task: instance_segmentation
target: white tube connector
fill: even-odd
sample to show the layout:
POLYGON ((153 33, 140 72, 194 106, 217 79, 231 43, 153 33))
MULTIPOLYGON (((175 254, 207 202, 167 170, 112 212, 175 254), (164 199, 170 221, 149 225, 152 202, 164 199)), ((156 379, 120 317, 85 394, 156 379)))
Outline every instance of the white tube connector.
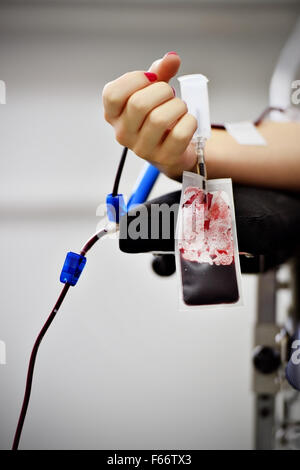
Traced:
POLYGON ((205 142, 211 136, 211 128, 209 106, 208 89, 207 85, 208 81, 207 77, 201 74, 193 74, 177 77, 180 84, 181 93, 181 97, 186 103, 188 108, 188 112, 194 116, 197 120, 198 126, 194 136, 198 140, 205 142))

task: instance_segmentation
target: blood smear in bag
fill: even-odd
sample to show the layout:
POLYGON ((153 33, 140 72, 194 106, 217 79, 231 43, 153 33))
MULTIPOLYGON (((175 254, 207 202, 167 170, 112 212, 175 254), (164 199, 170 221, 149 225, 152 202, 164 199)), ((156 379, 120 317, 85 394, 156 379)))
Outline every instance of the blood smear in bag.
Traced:
POLYGON ((207 305, 223 303, 235 303, 239 298, 234 257, 234 246, 232 232, 232 222, 228 196, 225 191, 217 191, 206 194, 201 189, 194 187, 188 187, 184 193, 184 200, 182 208, 182 225, 178 243, 180 254, 183 288, 183 301, 189 305, 207 305))

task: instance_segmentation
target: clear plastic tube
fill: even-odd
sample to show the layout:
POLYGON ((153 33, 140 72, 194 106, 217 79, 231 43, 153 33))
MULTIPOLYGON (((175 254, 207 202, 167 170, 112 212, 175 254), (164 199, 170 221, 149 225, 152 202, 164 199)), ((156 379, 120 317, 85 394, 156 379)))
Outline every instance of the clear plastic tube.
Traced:
POLYGON ((186 102, 189 113, 193 115, 197 120, 198 125, 193 138, 197 159, 197 172, 203 177, 202 184, 202 188, 206 193, 206 176, 205 155, 204 151, 206 140, 211 136, 211 128, 209 107, 208 86, 208 78, 201 74, 193 74, 179 77, 178 79, 180 84, 181 94, 182 99, 186 102))
POLYGON ((197 120, 197 128, 193 137, 197 159, 198 174, 187 172, 183 172, 183 179, 181 199, 178 214, 175 247, 176 261, 179 278, 180 308, 206 308, 241 304, 241 279, 235 221, 231 179, 206 181, 205 144, 211 133, 207 82, 208 78, 200 74, 179 77, 182 98, 186 103, 189 111, 197 120))
POLYGON ((209 107, 208 86, 208 78, 201 74, 192 74, 178 77, 179 84, 180 82, 181 97, 186 103, 190 114, 194 115, 197 120, 198 126, 194 137, 206 140, 211 136, 211 128, 209 107))

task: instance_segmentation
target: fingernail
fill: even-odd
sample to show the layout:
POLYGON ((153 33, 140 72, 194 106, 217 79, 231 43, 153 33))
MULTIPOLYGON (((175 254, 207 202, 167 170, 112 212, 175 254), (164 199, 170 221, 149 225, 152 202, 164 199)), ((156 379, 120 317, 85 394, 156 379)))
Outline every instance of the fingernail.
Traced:
POLYGON ((149 72, 144 72, 145 76, 147 77, 150 82, 153 82, 157 80, 157 75, 155 73, 149 72))
POLYGON ((174 96, 176 96, 176 91, 174 87, 172 85, 171 89, 172 88, 174 96))
POLYGON ((170 55, 178 55, 177 52, 173 51, 171 51, 166 54, 167 56, 170 55))

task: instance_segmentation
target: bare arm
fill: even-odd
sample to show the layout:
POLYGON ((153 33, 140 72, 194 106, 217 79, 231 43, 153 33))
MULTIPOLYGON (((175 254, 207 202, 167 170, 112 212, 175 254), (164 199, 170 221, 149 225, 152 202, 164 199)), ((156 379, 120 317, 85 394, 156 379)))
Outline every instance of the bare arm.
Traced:
POLYGON ((206 154, 208 178, 230 177, 236 182, 245 184, 295 190, 300 190, 300 123, 292 122, 286 122, 282 123, 267 121, 259 125, 259 130, 267 142, 267 146, 244 146, 237 143, 226 131, 218 130, 213 130, 211 139, 207 141, 206 154))
MULTIPOLYGON (((196 158, 194 147, 191 140, 197 126, 196 118, 188 113, 186 104, 174 94, 172 88, 166 82, 177 73, 180 65, 180 57, 174 52, 167 53, 159 64, 154 62, 150 69, 151 73, 140 71, 130 72, 107 84, 103 91, 104 118, 114 127, 118 142, 134 151, 137 155, 155 165, 170 178, 181 180, 183 170, 194 171, 196 158)), ((234 182, 253 185, 300 191, 300 123, 279 123, 266 121, 259 126, 259 130, 267 142, 267 146, 244 146, 237 143, 225 130, 214 130, 206 146, 207 173, 209 178, 231 177, 234 182)))

